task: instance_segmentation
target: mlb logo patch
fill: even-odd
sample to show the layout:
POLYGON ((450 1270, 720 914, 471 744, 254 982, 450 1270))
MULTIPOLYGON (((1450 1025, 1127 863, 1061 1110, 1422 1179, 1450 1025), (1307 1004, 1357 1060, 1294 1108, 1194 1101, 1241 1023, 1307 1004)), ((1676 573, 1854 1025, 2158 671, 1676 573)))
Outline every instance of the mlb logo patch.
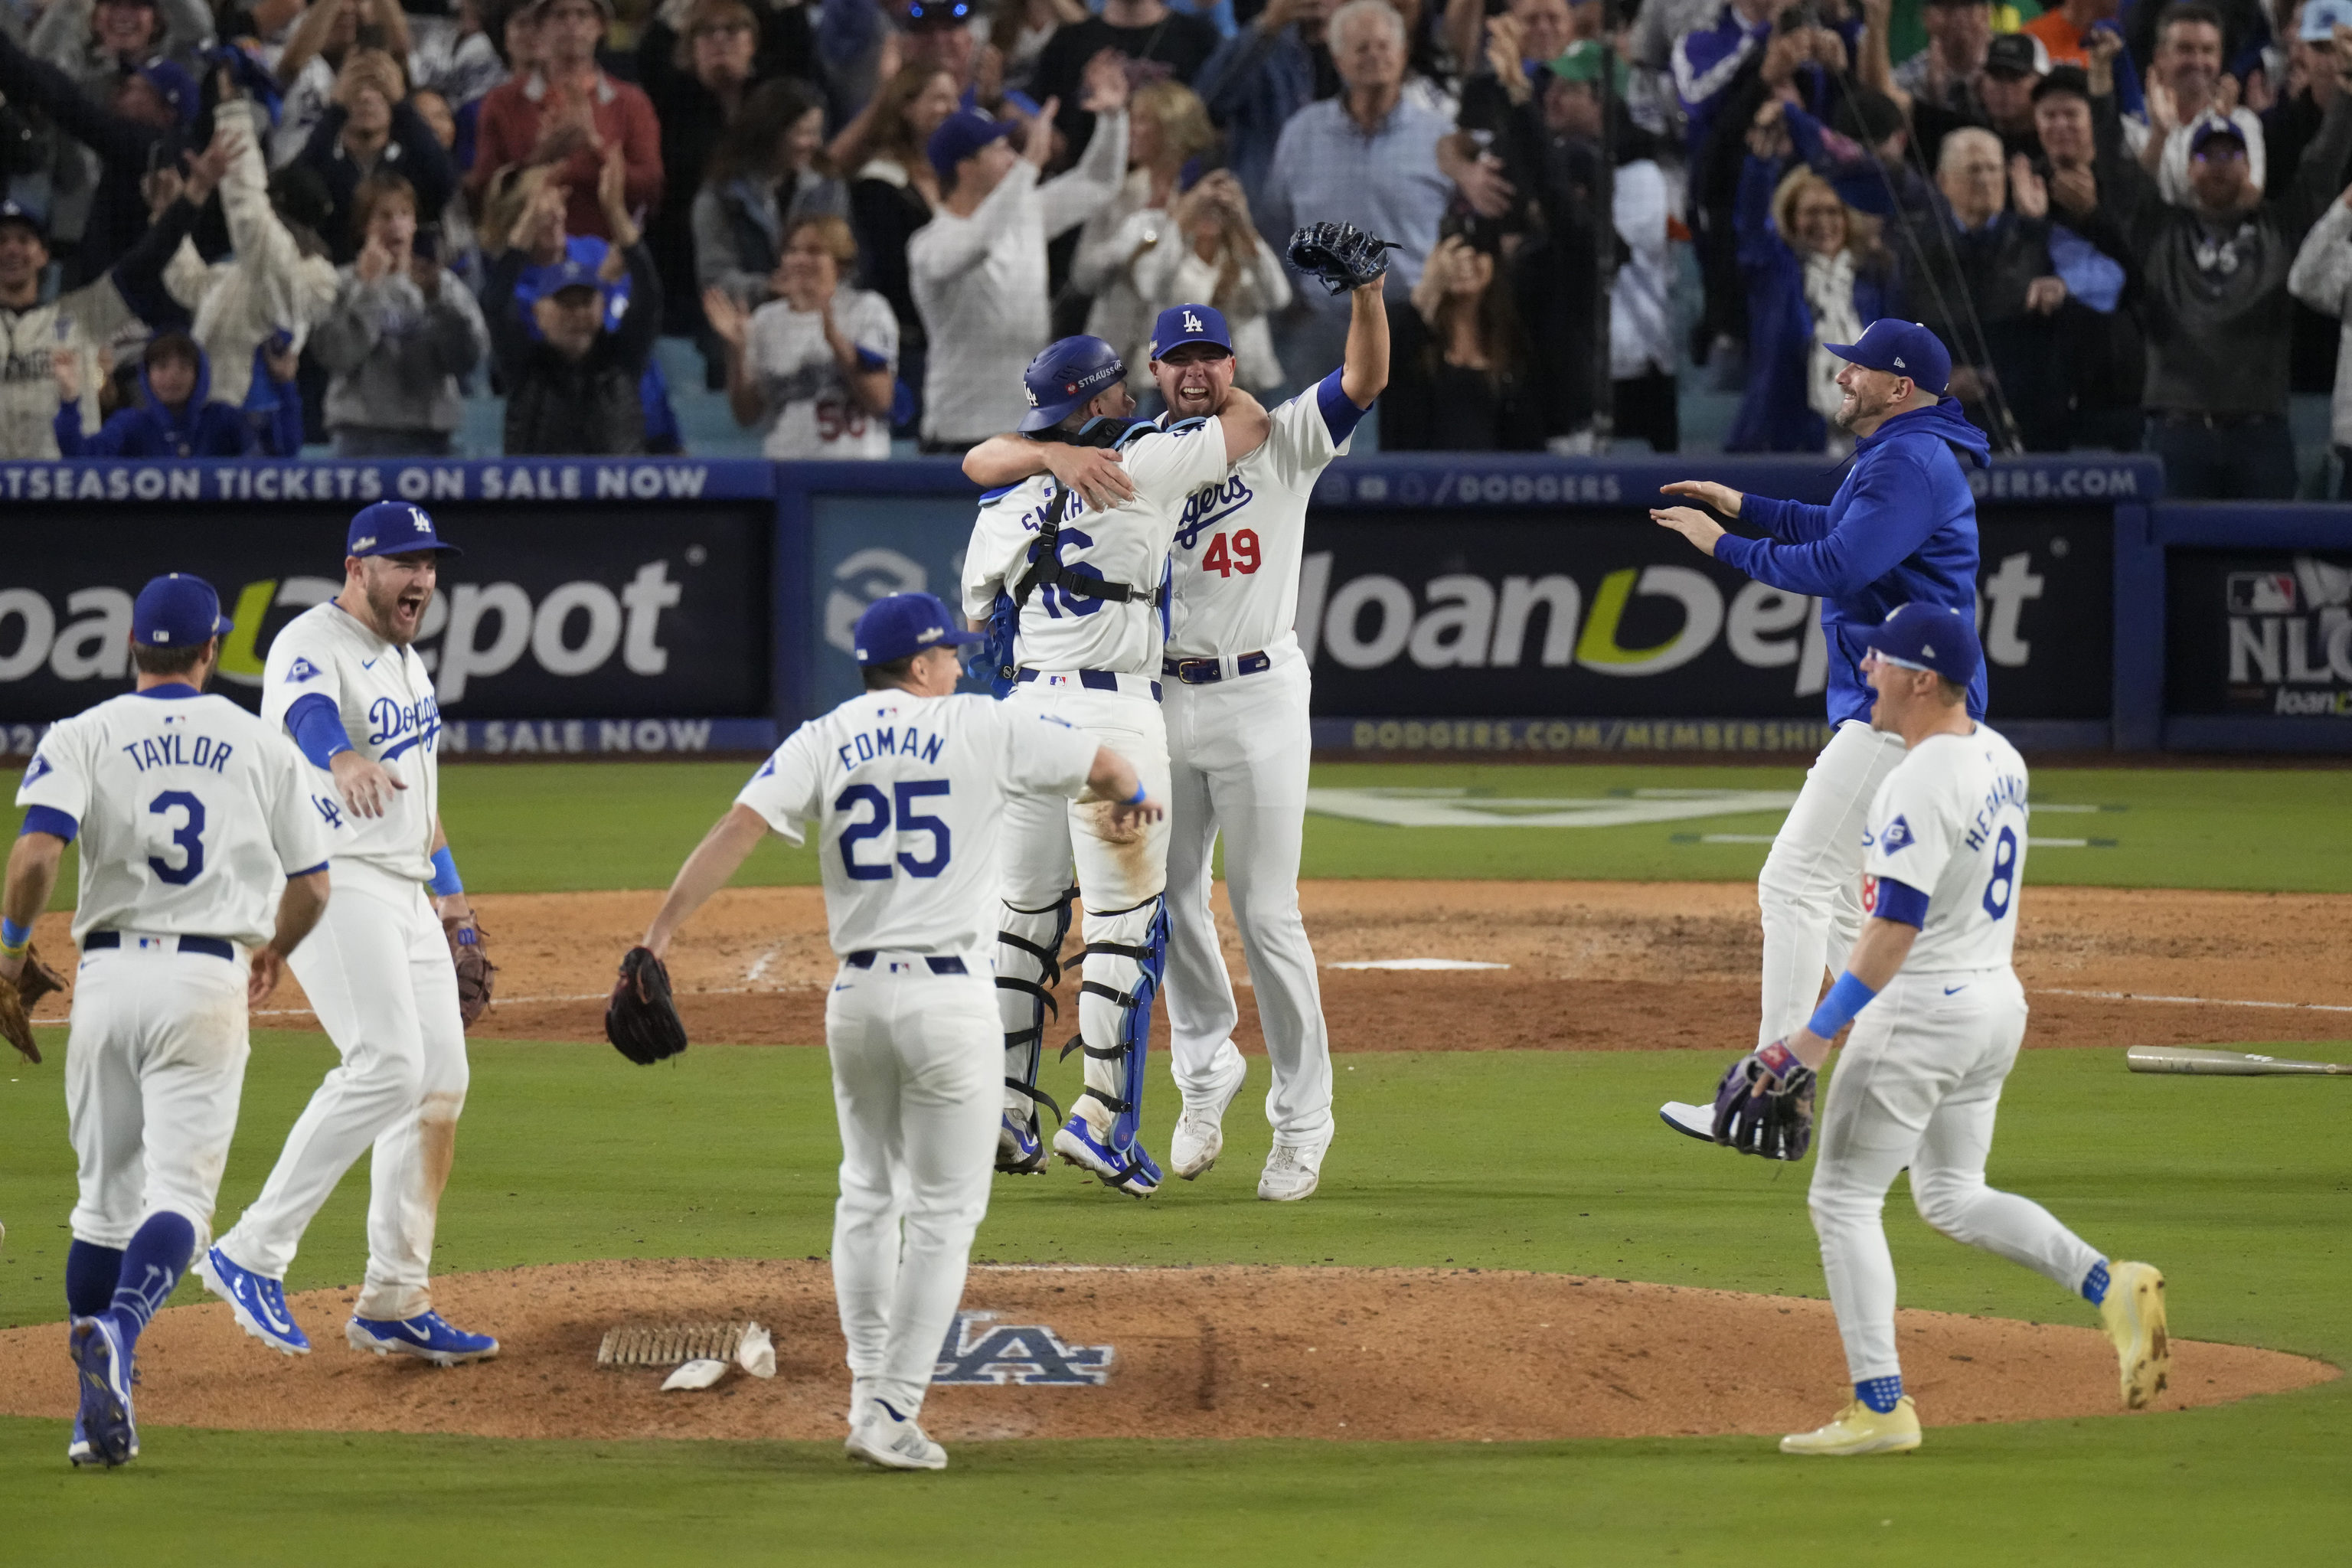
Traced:
POLYGON ((1898 814, 1879 837, 1879 847, 1888 854, 1895 853, 1916 842, 1916 838, 1905 817, 1898 814))
POLYGON ((299 657, 289 668, 287 679, 289 683, 301 683, 316 679, 322 671, 305 657, 299 657))
POLYGON ((2295 608, 2296 584, 2293 572, 2230 574, 2227 582, 2228 607, 2231 614, 2293 614, 2295 608))

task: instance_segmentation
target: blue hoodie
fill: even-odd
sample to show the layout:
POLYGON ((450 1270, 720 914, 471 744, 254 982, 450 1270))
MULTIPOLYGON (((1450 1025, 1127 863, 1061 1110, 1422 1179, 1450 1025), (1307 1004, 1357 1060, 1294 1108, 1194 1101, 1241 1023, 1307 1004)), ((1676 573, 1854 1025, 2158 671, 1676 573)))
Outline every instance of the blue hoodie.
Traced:
POLYGON ((227 404, 208 402, 210 381, 208 358, 199 350, 194 388, 186 403, 175 413, 156 401, 143 364, 140 374, 141 401, 138 406, 118 410, 94 437, 83 435, 79 403, 62 405, 56 417, 54 430, 61 457, 188 458, 226 458, 245 455, 253 446, 253 434, 242 411, 227 404))
MULTIPOLYGON (((1830 647, 1827 707, 1830 722, 1869 719, 1874 696, 1859 668, 1870 632, 1894 609, 1913 601, 1942 605, 1974 616, 1979 556, 1975 502, 1961 459, 1989 467, 1989 437, 1963 416, 1957 400, 1948 399, 1896 416, 1858 441, 1851 469, 1828 506, 1747 495, 1738 520, 1764 529, 1769 541, 1726 535, 1717 543, 1716 558, 1771 586, 1823 598, 1821 618, 1830 647)), ((1981 667, 1969 686, 1968 707, 1972 719, 1986 714, 1987 681, 1981 667)))

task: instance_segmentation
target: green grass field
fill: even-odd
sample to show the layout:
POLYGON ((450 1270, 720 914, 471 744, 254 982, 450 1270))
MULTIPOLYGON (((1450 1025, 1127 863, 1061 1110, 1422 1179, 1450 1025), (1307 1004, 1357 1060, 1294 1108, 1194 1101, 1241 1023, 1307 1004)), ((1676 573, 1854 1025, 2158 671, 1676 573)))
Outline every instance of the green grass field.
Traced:
MULTIPOLYGON (((961 1444, 941 1476, 866 1475, 828 1444, 546 1442, 149 1429, 137 1465, 103 1475, 68 1469, 64 1423, 0 1418, 0 1562, 131 1562, 192 1549, 254 1563, 1025 1563, 1102 1553, 1126 1563, 1820 1563, 1826 1554, 1874 1552, 1911 1563, 2342 1563, 2352 1531, 2352 1382, 2189 1414, 1940 1429, 1909 1459, 1804 1465, 1748 1438, 1483 1445, 1130 1442, 961 1444)), ((1703 1092, 1723 1065, 1713 1053, 1345 1054, 1339 1067, 1341 1136, 1313 1202, 1258 1205, 1250 1178, 1265 1150, 1255 1058, 1218 1173, 1140 1205, 1070 1182, 999 1184, 975 1256, 1003 1261, 1425 1265, 1531 1268, 1819 1297, 1823 1291, 1801 1182, 1665 1135, 1653 1108, 1703 1092)), ((440 1234, 445 1271, 598 1258, 807 1255, 826 1250, 836 1150, 821 1052, 700 1046, 668 1068, 635 1071, 602 1046, 482 1042, 440 1234)), ((2177 1332, 2352 1361, 2352 1164, 2339 1082, 2136 1078, 2105 1050, 2029 1053, 2011 1083, 1991 1176, 2042 1200, 2097 1245, 2165 1267, 2177 1332)), ((2039 880, 2352 890, 2342 773, 2053 772, 2038 777, 2038 799, 2093 804, 2113 848, 2036 852, 2039 880)), ((451 769, 446 811, 472 886, 488 890, 662 884, 747 770, 688 764, 451 769)), ((1675 843, 1675 833, 1769 831, 1770 816, 1609 829, 1394 828, 1319 816, 1308 827, 1308 875, 1728 878, 1752 876, 1762 847, 1675 843)), ((73 1174, 59 1086, 64 1032, 46 1031, 50 1066, 11 1068, 0 1088, 0 1326, 58 1321, 73 1174)), ((1906 1306, 2088 1323, 2089 1309, 2036 1276, 1927 1232, 1898 1195, 1887 1215, 1906 1306)), ((1794 789, 1790 770, 1319 768, 1325 788, 1465 788, 1519 798, 1665 788, 1794 789)), ((221 1202, 223 1225, 249 1199, 332 1051, 317 1035, 260 1034, 221 1202)), ((352 1178, 316 1222, 289 1288, 352 1282, 361 1271, 364 1179, 352 1178)), ((745 871, 755 882, 812 881, 809 860, 771 846, 745 871)), ((1171 1099, 1156 1067, 1150 1136, 1163 1147, 1171 1099)), ((1727 1361, 1771 1352, 1746 1343, 1714 1347, 1727 1361)))

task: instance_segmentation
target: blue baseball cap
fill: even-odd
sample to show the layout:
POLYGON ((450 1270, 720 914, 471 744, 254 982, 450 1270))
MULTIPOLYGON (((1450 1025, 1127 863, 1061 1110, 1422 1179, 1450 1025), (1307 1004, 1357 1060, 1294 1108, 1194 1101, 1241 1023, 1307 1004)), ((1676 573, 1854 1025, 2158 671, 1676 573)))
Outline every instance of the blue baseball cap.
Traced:
POLYGON ((562 262, 537 269, 538 294, 541 297, 551 297, 566 289, 583 288, 601 291, 604 285, 598 268, 572 257, 568 256, 562 262))
POLYGON ((1204 343, 1234 353, 1227 320, 1215 308, 1202 304, 1182 304, 1162 310, 1156 320, 1150 339, 1150 356, 1155 360, 1163 358, 1168 352, 1189 343, 1204 343))
POLYGON ((1058 426, 1072 414, 1125 378, 1125 366, 1118 351, 1101 338, 1081 335, 1057 340, 1032 360, 1024 374, 1024 391, 1030 408, 1018 427, 1024 433, 1034 433, 1058 426))
POLYGON ((1908 376, 1920 389, 1940 396, 1948 392, 1951 372, 1950 353, 1935 333, 1922 324, 1887 317, 1873 321, 1853 344, 1824 344, 1832 354, 1866 368, 1908 376))
POLYGON ((1929 670, 1965 688, 1972 681, 1981 664, 1981 651, 1971 616, 1956 608, 1915 602, 1899 606, 1866 637, 1868 649, 1882 659, 1906 668, 1929 670))
POLYGON ((47 239, 47 224, 39 214, 13 199, 0 199, 0 225, 16 224, 28 230, 46 246, 47 239))
POLYGON ((962 629, 960 618, 937 596, 924 592, 888 595, 874 602, 862 613, 854 628, 854 646, 860 666, 888 665, 930 647, 973 646, 986 640, 981 634, 962 629))
POLYGON ((179 66, 165 58, 158 58, 141 67, 135 74, 144 79, 173 112, 181 130, 184 132, 195 123, 200 109, 200 89, 194 77, 179 66))
POLYGON ((960 163, 992 142, 1009 134, 1013 128, 1013 121, 998 120, 982 110, 961 109, 948 116, 929 137, 925 153, 940 179, 951 181, 960 163))
POLYGON ((2210 110, 2196 121, 2189 139, 2189 155, 2193 158, 2201 154, 2208 143, 2217 140, 2227 139, 2236 142, 2242 153, 2248 149, 2245 134, 2230 118, 2210 110))
POLYGON ((356 557, 401 554, 428 551, 458 555, 463 552, 439 539, 432 518, 421 508, 408 502, 386 500, 371 504, 354 516, 347 534, 347 555, 356 557))
POLYGON ((134 639, 140 646, 173 648, 193 647, 233 630, 233 622, 220 614, 219 597, 214 587, 202 577, 174 573, 149 580, 133 603, 131 629, 134 639))

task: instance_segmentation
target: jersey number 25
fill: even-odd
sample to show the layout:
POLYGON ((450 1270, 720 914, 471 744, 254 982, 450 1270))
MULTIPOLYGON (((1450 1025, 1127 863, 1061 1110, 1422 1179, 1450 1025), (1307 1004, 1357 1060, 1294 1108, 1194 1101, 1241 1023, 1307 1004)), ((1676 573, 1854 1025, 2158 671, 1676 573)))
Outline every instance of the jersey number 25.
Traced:
MULTIPOLYGON (((936 879, 950 862, 951 848, 950 829, 944 822, 920 810, 925 797, 949 795, 950 780, 898 781, 893 787, 898 835, 929 834, 932 841, 930 857, 919 859, 904 848, 896 853, 895 864, 915 878, 936 879)), ((847 815, 870 806, 871 816, 846 824, 838 840, 838 850, 847 876, 857 880, 887 880, 894 873, 890 858, 877 863, 862 862, 858 857, 858 846, 892 831, 894 799, 872 784, 856 784, 845 788, 834 802, 834 809, 847 815)))

